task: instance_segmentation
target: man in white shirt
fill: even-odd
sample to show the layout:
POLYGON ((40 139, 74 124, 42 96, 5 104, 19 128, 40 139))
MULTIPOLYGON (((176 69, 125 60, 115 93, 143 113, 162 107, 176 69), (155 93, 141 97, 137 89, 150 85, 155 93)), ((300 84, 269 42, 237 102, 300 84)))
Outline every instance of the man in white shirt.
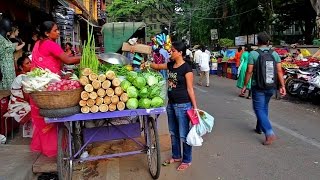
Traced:
POLYGON ((202 52, 199 48, 197 51, 196 49, 194 56, 194 60, 193 58, 195 65, 196 63, 196 74, 199 75, 200 74, 199 70, 199 66, 200 56, 202 53, 202 52))
POLYGON ((205 47, 202 47, 202 51, 200 55, 199 62, 200 72, 201 70, 200 75, 200 76, 198 84, 200 86, 202 86, 202 82, 204 78, 205 76, 206 78, 206 87, 209 87, 210 83, 209 80, 209 76, 210 66, 209 68, 210 56, 204 51, 206 50, 205 47))
POLYGON ((208 57, 211 57, 211 52, 207 49, 206 48, 205 53, 206 53, 210 56, 208 57))

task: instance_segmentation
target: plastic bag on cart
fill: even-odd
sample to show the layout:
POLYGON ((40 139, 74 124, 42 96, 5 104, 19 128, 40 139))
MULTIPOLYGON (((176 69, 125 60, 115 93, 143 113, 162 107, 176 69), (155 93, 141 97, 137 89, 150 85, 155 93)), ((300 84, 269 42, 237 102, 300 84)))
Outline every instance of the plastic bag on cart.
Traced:
POLYGON ((186 143, 191 146, 202 146, 203 139, 202 138, 196 131, 196 127, 194 125, 189 132, 186 139, 187 142, 186 143))

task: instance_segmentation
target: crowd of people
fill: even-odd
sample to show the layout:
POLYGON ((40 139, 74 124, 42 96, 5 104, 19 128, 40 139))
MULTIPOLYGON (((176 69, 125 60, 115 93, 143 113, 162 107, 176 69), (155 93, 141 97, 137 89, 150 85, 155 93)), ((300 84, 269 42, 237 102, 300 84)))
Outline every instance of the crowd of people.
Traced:
MULTIPOLYGON (((33 68, 45 68, 54 73, 60 74, 62 68, 62 64, 78 64, 80 60, 80 56, 76 56, 72 48, 72 44, 67 43, 65 51, 56 41, 60 34, 59 29, 56 23, 51 21, 45 21, 40 26, 39 33, 34 35, 32 38, 35 42, 32 46, 32 59, 20 52, 25 43, 19 37, 19 28, 11 26, 11 22, 7 19, 3 18, 0 22, 0 69, 1 77, 0 90, 15 90, 12 101, 17 101, 18 98, 23 99, 23 105, 30 104, 30 106, 24 106, 26 112, 30 112, 34 128, 33 136, 31 144, 31 149, 47 156, 52 157, 57 155, 57 127, 55 123, 46 124, 43 117, 39 116, 39 110, 34 101, 26 94, 22 92, 21 76, 28 72, 33 68)), ((141 62, 141 68, 150 66, 152 68, 159 71, 168 80, 168 96, 167 115, 172 148, 172 157, 164 161, 163 165, 166 166, 176 162, 180 163, 177 170, 185 170, 191 165, 192 159, 192 147, 186 143, 186 138, 190 128, 189 120, 186 112, 191 109, 198 109, 193 82, 194 80, 193 67, 195 68, 195 73, 200 76, 197 84, 202 87, 205 78, 205 86, 209 88, 210 84, 209 71, 210 73, 210 60, 211 54, 205 46, 200 46, 194 53, 182 42, 172 42, 172 48, 167 51, 161 45, 153 51, 153 63, 141 62)), ((247 45, 244 50, 238 49, 236 55, 236 65, 239 69, 237 87, 241 89, 239 96, 244 97, 247 90, 249 90, 247 97, 253 99, 253 108, 257 117, 257 123, 256 132, 261 133, 262 130, 266 137, 265 145, 272 144, 276 137, 269 120, 268 115, 268 104, 271 97, 278 88, 283 96, 286 94, 283 80, 279 55, 268 47, 270 37, 265 33, 259 33, 258 38, 258 49, 254 51, 247 45), (266 72, 262 70, 260 66, 266 66, 265 61, 273 62, 271 66, 266 68, 272 68, 272 74, 265 74, 266 72), (270 79, 262 79, 266 77, 270 79)), ((11 111, 11 115, 19 119, 26 117, 28 115, 19 116, 11 111)), ((226 57, 226 49, 221 49, 221 55, 226 57)))

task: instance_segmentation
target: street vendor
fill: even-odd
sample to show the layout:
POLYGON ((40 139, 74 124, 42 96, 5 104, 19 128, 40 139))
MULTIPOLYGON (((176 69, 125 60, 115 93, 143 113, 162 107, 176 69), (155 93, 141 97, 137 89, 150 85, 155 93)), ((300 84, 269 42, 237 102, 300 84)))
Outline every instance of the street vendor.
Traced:
POLYGON ((303 54, 302 54, 300 49, 297 49, 296 52, 296 60, 303 60, 303 54))
MULTIPOLYGON (((40 32, 41 40, 36 42, 32 52, 32 68, 37 68, 49 69, 52 73, 60 74, 62 68, 62 64, 75 64, 79 63, 81 56, 76 56, 70 57, 64 52, 60 45, 55 42, 59 37, 60 32, 56 23, 51 21, 46 21, 41 24, 40 28, 40 32)), ((34 131, 31 144, 31 150, 33 151, 40 152, 45 155, 49 157, 53 157, 57 155, 57 128, 56 124, 46 124, 43 117, 39 116, 39 108, 36 106, 34 100, 30 99, 31 110, 31 114, 34 126, 34 131)))

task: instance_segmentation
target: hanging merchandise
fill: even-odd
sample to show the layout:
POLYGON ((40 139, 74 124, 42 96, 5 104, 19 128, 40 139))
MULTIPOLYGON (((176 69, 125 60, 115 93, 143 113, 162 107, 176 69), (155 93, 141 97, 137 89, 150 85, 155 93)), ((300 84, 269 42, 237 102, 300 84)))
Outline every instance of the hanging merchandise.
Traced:
POLYGON ((58 26, 59 26, 62 43, 72 42, 73 40, 74 15, 75 13, 73 9, 63 6, 57 6, 54 10, 52 14, 53 14, 54 19, 58 26))
POLYGON ((166 33, 161 33, 151 38, 152 42, 152 49, 154 50, 158 48, 160 46, 165 47, 163 48, 167 50, 171 49, 172 44, 171 39, 171 37, 170 36, 165 34, 166 33))

